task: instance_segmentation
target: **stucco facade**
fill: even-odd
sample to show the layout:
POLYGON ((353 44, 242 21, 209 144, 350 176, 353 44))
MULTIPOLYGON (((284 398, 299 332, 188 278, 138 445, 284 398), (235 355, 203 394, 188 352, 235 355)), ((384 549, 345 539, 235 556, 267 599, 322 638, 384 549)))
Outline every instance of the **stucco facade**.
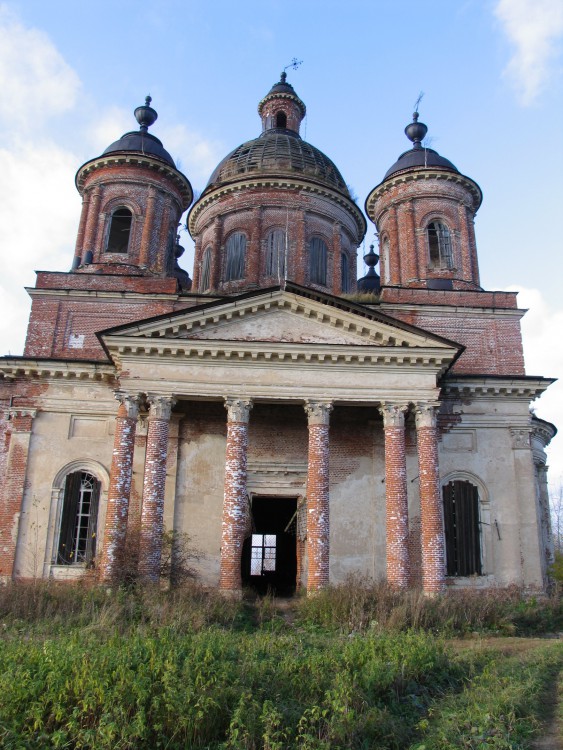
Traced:
POLYGON ((149 102, 135 111, 141 130, 127 134, 79 170, 76 180, 84 205, 71 272, 38 274, 24 357, 5 357, 0 361, 3 445, 0 505, 0 576, 74 579, 88 574, 111 584, 131 565, 132 544, 140 578, 153 584, 161 579, 162 541, 165 530, 187 535, 199 558, 194 564, 202 583, 238 597, 244 585, 286 593, 340 583, 352 574, 439 594, 449 586, 519 585, 538 590, 546 588, 551 547, 544 449, 556 428, 530 415, 530 404, 553 381, 525 374, 516 294, 481 289, 473 220, 482 198, 478 185, 435 152, 421 147, 422 125, 416 116, 406 131, 414 146, 402 155, 366 200, 366 212, 379 231, 383 278, 377 294, 356 296, 356 258, 367 225, 333 162, 298 135, 306 107, 283 77, 259 104, 263 134, 237 148, 218 167, 187 218, 196 248, 193 284, 177 263, 182 250, 172 239, 180 216, 193 200, 190 184, 148 128, 157 117, 149 102))

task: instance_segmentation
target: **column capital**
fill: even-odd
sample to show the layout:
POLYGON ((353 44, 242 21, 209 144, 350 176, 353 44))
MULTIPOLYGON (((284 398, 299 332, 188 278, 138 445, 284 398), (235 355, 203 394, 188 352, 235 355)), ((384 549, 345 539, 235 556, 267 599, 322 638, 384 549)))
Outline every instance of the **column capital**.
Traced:
POLYGON ((251 398, 225 397, 225 407, 228 413, 228 421, 233 422, 248 423, 250 410, 252 409, 253 403, 251 398))
POLYGON ((510 430, 511 440, 513 449, 517 450, 520 449, 530 449, 530 440, 531 428, 521 428, 511 427, 510 430))
POLYGON ((125 417, 134 419, 138 418, 141 401, 141 394, 131 394, 122 390, 116 390, 114 393, 115 398, 125 410, 125 417))
POLYGON ((149 419, 157 419, 169 421, 172 409, 176 402, 176 397, 172 395, 159 394, 155 393, 147 393, 147 400, 150 406, 149 419))
POLYGON ((383 418, 384 427, 404 427, 406 413, 409 407, 408 403, 398 403, 382 402, 378 409, 383 418))
POLYGON ((334 407, 331 401, 320 401, 307 399, 304 404, 304 408, 307 415, 309 425, 329 425, 330 413, 334 407))
POLYGON ((417 402, 414 409, 415 419, 417 429, 430 427, 435 429, 437 422, 437 411, 440 406, 440 402, 417 402))

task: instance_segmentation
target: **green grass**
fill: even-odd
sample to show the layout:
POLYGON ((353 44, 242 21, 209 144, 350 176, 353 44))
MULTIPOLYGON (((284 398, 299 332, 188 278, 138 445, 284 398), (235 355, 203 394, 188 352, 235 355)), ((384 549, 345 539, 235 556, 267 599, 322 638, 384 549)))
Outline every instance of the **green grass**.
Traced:
MULTIPOLYGON (((563 649, 557 641, 548 641, 507 657, 494 648, 450 647, 443 638, 464 624, 489 623, 489 633, 502 630, 492 613, 495 605, 465 599, 466 614, 460 619, 461 601, 425 600, 412 593, 398 597, 382 587, 367 589, 356 584, 297 601, 289 619, 282 617, 271 599, 258 600, 255 604, 227 601, 196 586, 171 592, 137 589, 112 590, 39 584, 0 589, 0 746, 6 750, 48 748, 127 750, 191 748, 205 750, 329 750, 440 750, 447 748, 480 748, 523 749, 537 730, 542 696, 563 665, 563 649)), ((531 612, 548 610, 539 621, 552 623, 557 608, 554 602, 530 603, 512 592, 504 599, 496 594, 498 618, 511 623, 524 611, 528 629, 531 612)))

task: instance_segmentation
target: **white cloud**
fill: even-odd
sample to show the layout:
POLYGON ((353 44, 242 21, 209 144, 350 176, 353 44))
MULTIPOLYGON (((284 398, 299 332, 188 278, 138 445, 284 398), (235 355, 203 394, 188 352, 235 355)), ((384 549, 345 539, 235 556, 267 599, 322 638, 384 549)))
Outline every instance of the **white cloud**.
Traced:
POLYGON ((98 155, 104 151, 108 146, 117 140, 125 133, 137 129, 137 124, 131 112, 122 107, 112 106, 106 106, 103 113, 95 119, 95 123, 90 128, 86 135, 88 141, 91 145, 91 157, 98 155))
POLYGON ((71 264, 81 202, 74 186, 73 178, 76 166, 76 157, 48 142, 41 144, 22 143, 9 149, 0 149, 0 229, 4 259, 2 264, 1 293, 0 337, 2 351, 21 354, 29 311, 29 299, 23 287, 35 285, 34 270, 68 270, 71 264))
POLYGON ((183 124, 172 126, 163 126, 159 129, 158 136, 162 141, 164 146, 174 159, 179 169, 184 172, 193 184, 206 183, 212 172, 226 152, 221 143, 208 140, 198 133, 190 130, 183 124))
POLYGON ((529 308, 522 321, 522 328, 526 370, 528 374, 559 378, 557 382, 551 385, 534 405, 537 416, 554 423, 560 432, 552 441, 548 451, 548 461, 550 468, 550 483, 555 486, 563 476, 563 349, 560 345, 561 335, 563 328, 563 309, 551 309, 542 296, 539 290, 513 286, 508 289, 519 292, 518 301, 520 308, 529 308))
POLYGON ((41 129, 47 117, 69 110, 74 106, 80 83, 78 76, 66 62, 54 46, 46 34, 38 30, 24 27, 6 5, 0 5, 0 122, 15 124, 24 129, 41 129))
POLYGON ((498 0, 495 9, 495 15, 500 22, 505 33, 515 48, 512 56, 504 72, 511 81, 519 96, 521 103, 525 106, 532 104, 544 89, 553 74, 553 67, 561 48, 561 41, 563 37, 563 2, 559 0, 498 0))

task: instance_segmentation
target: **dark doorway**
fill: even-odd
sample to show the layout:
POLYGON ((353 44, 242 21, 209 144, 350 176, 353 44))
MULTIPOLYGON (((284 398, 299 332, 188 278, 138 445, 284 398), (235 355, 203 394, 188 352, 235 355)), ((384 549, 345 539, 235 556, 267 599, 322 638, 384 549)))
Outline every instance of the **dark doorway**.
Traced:
POLYGON ((241 563, 243 584, 250 586, 260 594, 272 593, 281 596, 290 596, 294 594, 296 587, 297 559, 296 552, 296 518, 297 498, 255 497, 252 501, 253 533, 244 543, 241 563))

